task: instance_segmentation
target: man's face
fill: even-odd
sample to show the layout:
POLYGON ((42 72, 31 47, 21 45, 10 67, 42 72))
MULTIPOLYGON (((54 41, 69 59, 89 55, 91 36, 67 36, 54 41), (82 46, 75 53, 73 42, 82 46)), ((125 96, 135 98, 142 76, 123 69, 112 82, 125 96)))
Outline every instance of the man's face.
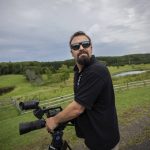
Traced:
POLYGON ((78 64, 83 65, 88 65, 90 61, 90 59, 92 55, 92 48, 91 44, 89 40, 86 36, 82 35, 74 37, 72 41, 71 42, 72 47, 71 50, 72 55, 78 64))

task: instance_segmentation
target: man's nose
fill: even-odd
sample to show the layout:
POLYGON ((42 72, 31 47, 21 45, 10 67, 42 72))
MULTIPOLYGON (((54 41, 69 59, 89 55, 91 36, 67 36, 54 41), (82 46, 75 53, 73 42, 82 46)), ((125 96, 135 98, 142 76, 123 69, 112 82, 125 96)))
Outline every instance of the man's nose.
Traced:
POLYGON ((79 50, 83 50, 84 49, 81 43, 79 49, 79 50))

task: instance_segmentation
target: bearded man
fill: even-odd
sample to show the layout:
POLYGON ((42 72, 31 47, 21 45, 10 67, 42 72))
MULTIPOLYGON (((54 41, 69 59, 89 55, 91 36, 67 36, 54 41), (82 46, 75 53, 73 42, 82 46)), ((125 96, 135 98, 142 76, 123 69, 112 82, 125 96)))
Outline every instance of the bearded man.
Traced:
POLYGON ((74 68, 74 100, 62 111, 53 117, 47 118, 46 123, 47 130, 51 132, 61 123, 74 119, 76 133, 79 138, 83 138, 87 147, 91 150, 118 150, 118 145, 120 138, 118 126, 118 122, 115 104, 115 98, 114 91, 110 74, 106 66, 98 61, 96 59, 94 55, 92 55, 92 43, 90 37, 85 33, 81 31, 78 31, 71 36, 69 44, 70 45, 71 53, 75 60, 76 64, 74 68))

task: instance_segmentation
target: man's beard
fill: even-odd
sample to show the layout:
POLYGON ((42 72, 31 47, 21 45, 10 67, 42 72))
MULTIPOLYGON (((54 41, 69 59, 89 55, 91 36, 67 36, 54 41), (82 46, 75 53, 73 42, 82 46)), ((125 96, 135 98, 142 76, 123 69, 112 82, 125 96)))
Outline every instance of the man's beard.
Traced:
POLYGON ((78 64, 85 66, 88 66, 90 63, 90 57, 88 53, 83 51, 82 51, 78 54, 77 59, 78 64), (87 55, 82 55, 82 54, 86 54, 87 55), (81 55, 81 56, 80 57, 80 55, 81 55))

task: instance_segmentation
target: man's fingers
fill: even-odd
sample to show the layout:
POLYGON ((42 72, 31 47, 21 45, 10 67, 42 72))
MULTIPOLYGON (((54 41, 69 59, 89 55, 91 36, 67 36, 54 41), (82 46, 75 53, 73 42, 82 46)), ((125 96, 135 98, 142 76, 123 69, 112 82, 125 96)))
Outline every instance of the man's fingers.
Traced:
POLYGON ((47 125, 46 123, 46 128, 49 133, 53 133, 54 132, 52 128, 51 130, 47 125))
POLYGON ((55 128, 57 127, 57 124, 55 122, 53 117, 49 117, 51 118, 48 118, 44 121, 46 121, 45 125, 47 130, 49 133, 53 133, 55 128))

